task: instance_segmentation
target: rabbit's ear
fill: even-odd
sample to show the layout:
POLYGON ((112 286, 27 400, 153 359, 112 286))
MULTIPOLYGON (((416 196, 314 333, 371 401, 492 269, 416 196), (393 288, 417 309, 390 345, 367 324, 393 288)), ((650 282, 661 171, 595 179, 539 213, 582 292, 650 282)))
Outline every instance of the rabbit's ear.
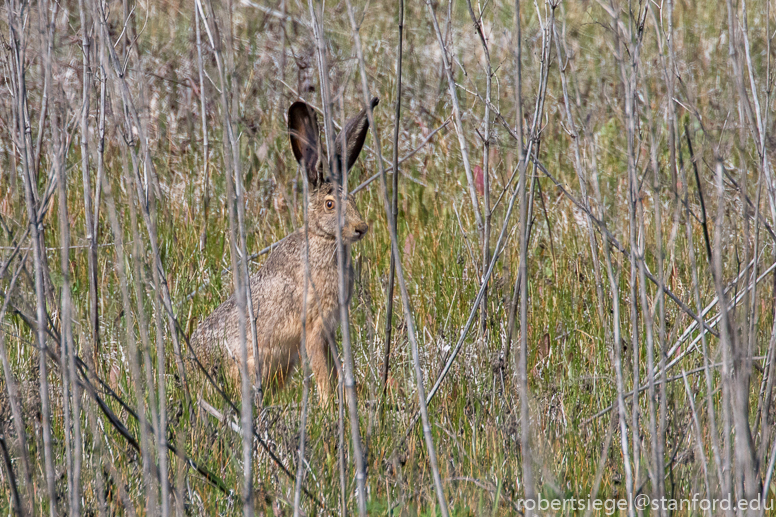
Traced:
POLYGON ((323 176, 319 130, 316 116, 312 108, 306 102, 298 101, 291 105, 288 112, 288 128, 291 145, 294 155, 299 164, 303 166, 307 175, 310 185, 314 188, 320 185, 323 176))
MULTIPOLYGON (((347 165, 345 170, 350 170, 357 159, 363 147, 369 127, 367 110, 363 109, 361 112, 349 120, 347 122, 337 137, 335 143, 335 163, 337 180, 341 175, 343 161, 347 160, 347 165)), ((371 108, 374 108, 379 102, 379 98, 375 97, 370 102, 371 108)))

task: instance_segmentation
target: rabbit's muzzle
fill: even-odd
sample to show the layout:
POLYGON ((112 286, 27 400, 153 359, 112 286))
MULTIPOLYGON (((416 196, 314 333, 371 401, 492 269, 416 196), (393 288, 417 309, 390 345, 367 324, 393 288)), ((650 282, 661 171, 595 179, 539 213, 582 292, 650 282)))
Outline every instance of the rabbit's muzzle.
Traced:
POLYGON ((362 221, 352 227, 351 235, 348 236, 348 240, 350 243, 354 243, 362 239, 367 233, 369 228, 367 224, 362 221))

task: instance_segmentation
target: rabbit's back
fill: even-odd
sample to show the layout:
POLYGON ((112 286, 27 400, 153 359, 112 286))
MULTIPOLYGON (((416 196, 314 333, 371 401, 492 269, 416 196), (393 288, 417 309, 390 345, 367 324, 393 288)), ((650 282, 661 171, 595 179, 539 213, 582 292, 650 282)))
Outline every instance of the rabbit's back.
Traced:
MULTIPOLYGON (((256 321, 258 348, 263 381, 277 380, 281 385, 290 371, 297 364, 302 330, 304 271, 304 233, 301 229, 288 236, 271 254, 264 265, 250 279, 251 295, 256 321)), ((337 322, 339 302, 336 242, 312 236, 309 240, 309 275, 306 310, 308 329, 318 320, 333 331, 337 322)), ((210 357, 218 353, 224 353, 232 359, 233 374, 237 376, 241 355, 239 333, 239 317, 234 293, 229 298, 203 321, 192 336, 191 343, 197 355, 204 354, 210 357)), ((255 366, 249 321, 246 330, 246 340, 249 372, 253 373, 255 366)), ((348 292, 353 288, 348 264, 348 292)))

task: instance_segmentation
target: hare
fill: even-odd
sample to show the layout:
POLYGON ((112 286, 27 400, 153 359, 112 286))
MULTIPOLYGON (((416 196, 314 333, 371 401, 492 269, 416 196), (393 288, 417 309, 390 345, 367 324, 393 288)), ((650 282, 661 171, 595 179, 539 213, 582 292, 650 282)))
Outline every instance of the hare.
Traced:
MULTIPOLYGON (((337 233, 336 197, 342 200, 340 181, 345 158, 348 171, 352 167, 363 147, 369 126, 366 109, 349 120, 335 140, 335 157, 328 175, 324 178, 324 167, 330 168, 322 149, 316 115, 308 104, 300 101, 293 103, 288 112, 288 129, 293 154, 307 175, 309 187, 307 243, 304 226, 291 234, 276 247, 261 269, 250 278, 250 291, 256 316, 258 351, 263 384, 282 388, 298 363, 302 334, 303 296, 306 296, 306 349, 322 401, 326 403, 331 396, 336 375, 327 337, 333 336, 339 322, 339 273, 337 257, 337 233), (309 278, 307 292, 304 292, 305 250, 308 241, 309 278)), ((236 301, 233 295, 210 314, 193 333, 190 342, 197 355, 212 356, 217 352, 224 352, 231 360, 228 374, 239 378, 240 344, 236 301)), ((369 228, 359 212, 352 195, 348 195, 346 203, 341 208, 344 220, 341 231, 346 260, 346 286, 349 298, 353 285, 350 246, 364 237, 369 228)), ((248 371, 254 376, 256 358, 253 354, 250 331, 248 333, 248 371)), ((371 107, 377 106, 378 99, 373 98, 371 107)))

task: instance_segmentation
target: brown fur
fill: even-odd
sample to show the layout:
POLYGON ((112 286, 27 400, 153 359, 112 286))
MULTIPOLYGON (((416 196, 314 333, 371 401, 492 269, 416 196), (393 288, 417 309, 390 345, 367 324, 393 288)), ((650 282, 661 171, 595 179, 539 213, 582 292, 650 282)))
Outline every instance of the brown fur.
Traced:
MULTIPOLYGON (((339 277, 336 235, 336 198, 342 199, 341 190, 331 181, 322 181, 322 156, 316 120, 312 112, 304 103, 295 103, 289 111, 289 130, 294 154, 305 169, 312 189, 308 204, 309 279, 307 292, 306 325, 306 349, 321 397, 328 401, 336 374, 326 336, 333 336, 339 322, 339 277)), ((256 318, 258 349, 263 383, 282 387, 299 361, 302 327, 305 263, 305 231, 302 227, 290 235, 273 251, 261 269, 250 278, 250 290, 256 318)), ((236 302, 233 294, 204 320, 191 337, 191 344, 198 356, 217 357, 220 353, 230 358, 228 372, 239 379, 240 342, 236 302)), ((349 298, 352 289, 353 278, 349 247, 365 235, 368 228, 357 208, 353 196, 349 195, 343 208, 344 221, 342 232, 346 261, 346 287, 349 298)), ((335 146, 338 156, 342 141, 347 144, 348 168, 352 165, 361 149, 369 125, 364 122, 367 114, 363 111, 347 123, 335 146)), ((252 348, 250 329, 247 330, 248 368, 252 376, 255 371, 255 359, 252 348)))

